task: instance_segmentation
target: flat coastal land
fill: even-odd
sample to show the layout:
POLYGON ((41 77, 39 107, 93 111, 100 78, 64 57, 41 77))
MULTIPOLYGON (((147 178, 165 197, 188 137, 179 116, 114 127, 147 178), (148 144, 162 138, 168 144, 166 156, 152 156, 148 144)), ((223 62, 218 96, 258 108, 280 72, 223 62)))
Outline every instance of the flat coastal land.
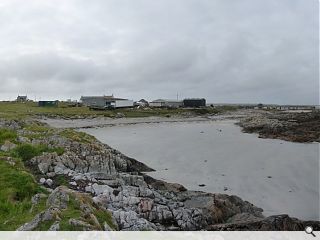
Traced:
POLYGON ((143 119, 129 118, 135 116, 130 109, 119 112, 111 112, 112 116, 101 115, 107 113, 83 114, 76 111, 71 115, 61 113, 61 109, 42 109, 40 113, 33 105, 27 110, 18 113, 20 106, 12 106, 2 111, 0 117, 0 168, 3 173, 0 177, 0 230, 168 230, 302 230, 310 224, 316 230, 320 230, 320 221, 308 221, 296 219, 285 214, 265 217, 262 209, 239 197, 222 193, 210 193, 188 190, 178 183, 170 183, 149 177, 145 172, 154 171, 150 167, 102 143, 90 135, 77 131, 71 128, 92 127, 122 124, 131 124, 168 121, 214 121, 218 119, 238 119, 244 131, 254 132, 263 137, 268 137, 267 133, 268 128, 273 138, 287 138, 291 134, 293 141, 306 142, 319 141, 319 126, 315 120, 319 118, 319 112, 312 112, 302 121, 299 114, 296 122, 292 122, 292 117, 282 118, 286 113, 276 113, 265 111, 208 109, 204 110, 185 110, 178 112, 174 110, 160 110, 153 116, 150 110, 146 110, 150 115, 143 119), (269 121, 271 115, 284 126, 295 124, 305 124, 309 122, 313 127, 301 134, 301 128, 289 128, 285 133, 277 134, 282 128, 274 124, 274 119, 269 121), (269 119, 263 122, 256 120, 253 124, 252 118, 269 119), (248 130, 246 123, 257 127, 252 127, 248 130), (298 138, 302 134, 304 138, 298 138))

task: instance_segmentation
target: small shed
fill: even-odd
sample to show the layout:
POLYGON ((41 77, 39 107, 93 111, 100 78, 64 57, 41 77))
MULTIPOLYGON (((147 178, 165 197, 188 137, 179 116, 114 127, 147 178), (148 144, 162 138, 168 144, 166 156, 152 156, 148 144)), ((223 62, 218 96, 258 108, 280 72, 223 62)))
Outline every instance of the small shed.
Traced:
POLYGON ((57 100, 53 101, 39 101, 38 104, 39 107, 58 107, 58 105, 59 101, 57 100))

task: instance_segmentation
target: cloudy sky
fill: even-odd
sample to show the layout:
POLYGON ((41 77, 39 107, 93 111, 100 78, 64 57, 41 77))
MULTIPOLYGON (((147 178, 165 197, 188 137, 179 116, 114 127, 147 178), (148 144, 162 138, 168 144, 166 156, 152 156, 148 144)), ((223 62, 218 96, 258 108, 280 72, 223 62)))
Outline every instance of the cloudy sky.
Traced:
POLYGON ((81 95, 96 95, 111 94, 136 100, 143 98, 150 100, 158 98, 176 98, 178 92, 180 98, 189 97, 206 97, 208 102, 222 102, 298 104, 317 104, 319 100, 318 0, 133 0, 27 0, 0 0, 0 99, 13 99, 19 94, 27 94, 30 99, 79 99, 81 95))

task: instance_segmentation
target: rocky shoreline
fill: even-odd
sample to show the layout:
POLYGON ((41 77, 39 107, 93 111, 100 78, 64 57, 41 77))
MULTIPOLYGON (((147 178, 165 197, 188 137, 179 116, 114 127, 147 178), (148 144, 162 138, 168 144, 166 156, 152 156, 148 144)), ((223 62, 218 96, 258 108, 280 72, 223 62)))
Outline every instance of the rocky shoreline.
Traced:
MULTIPOLYGON (((52 149, 57 147, 65 149, 61 155, 56 152, 45 152, 26 161, 25 165, 32 173, 37 181, 47 190, 48 194, 37 194, 32 199, 32 208, 36 208, 42 198, 46 199, 46 209, 35 215, 33 219, 21 226, 16 230, 36 230, 44 225, 48 226, 45 230, 62 230, 64 224, 70 225, 77 230, 136 230, 237 230, 302 230, 307 226, 313 226, 314 230, 320 230, 320 223, 316 221, 303 221, 284 215, 264 217, 262 209, 238 197, 217 193, 208 193, 197 191, 189 191, 179 184, 174 184, 154 179, 140 172, 153 171, 149 167, 134 159, 128 157, 93 138, 86 138, 82 139, 66 133, 64 129, 56 129, 50 128, 40 136, 34 137, 36 132, 25 128, 26 123, 19 121, 0 121, 0 127, 14 129, 18 134, 17 142, 21 144, 45 145, 52 149), (77 215, 66 214, 64 213, 75 207, 77 215)), ((0 160, 15 165, 15 160, 11 157, 7 157, 0 160)), ((30 122, 38 126, 49 127, 39 122, 30 122)), ((8 142, 1 147, 5 151, 9 149, 4 147, 8 142)))
POLYGON ((257 111, 244 118, 242 118, 238 124, 242 127, 244 132, 251 133, 258 133, 260 138, 267 138, 280 139, 288 141, 297 142, 320 142, 320 111, 306 112, 302 113, 284 112, 279 111, 275 112, 263 111, 257 111))

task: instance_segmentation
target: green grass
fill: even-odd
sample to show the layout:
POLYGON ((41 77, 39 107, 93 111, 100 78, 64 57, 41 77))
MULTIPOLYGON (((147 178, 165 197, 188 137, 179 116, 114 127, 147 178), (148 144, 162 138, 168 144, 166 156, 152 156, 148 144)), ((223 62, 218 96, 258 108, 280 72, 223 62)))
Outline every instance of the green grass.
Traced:
POLYGON ((116 227, 113 222, 112 220, 112 216, 111 213, 105 210, 99 209, 101 210, 94 210, 93 214, 96 216, 101 226, 105 225, 104 224, 105 221, 111 228, 116 229, 116 227))
POLYGON ((4 142, 8 140, 8 141, 15 142, 15 141, 17 137, 17 133, 14 131, 10 129, 4 128, 0 128, 0 145, 3 144, 4 144, 4 142))
POLYGON ((31 203, 31 197, 37 193, 44 192, 38 185, 35 180, 33 176, 29 173, 25 171, 21 164, 17 164, 16 166, 12 166, 2 159, 0 161, 0 229, 1 231, 8 230, 14 230, 26 222, 30 221, 34 216, 45 208, 45 199, 30 213, 31 203))
POLYGON ((70 196, 70 198, 67 209, 62 211, 61 216, 62 219, 60 223, 60 230, 63 231, 81 231, 82 229, 83 228, 76 227, 69 224, 69 219, 74 218, 74 219, 78 219, 81 218, 82 213, 81 211, 79 202, 73 197, 75 196, 70 196))
POLYGON ((57 175, 54 179, 54 180, 58 187, 59 186, 63 186, 61 185, 65 186, 68 186, 69 184, 69 183, 65 176, 63 175, 57 175))
POLYGON ((21 144, 14 149, 13 152, 13 156, 19 157, 20 158, 24 161, 27 161, 31 159, 36 156, 38 156, 45 152, 55 152, 59 155, 62 155, 64 152, 64 148, 60 147, 52 148, 50 148, 46 145, 33 145, 25 143, 23 144, 21 144))

